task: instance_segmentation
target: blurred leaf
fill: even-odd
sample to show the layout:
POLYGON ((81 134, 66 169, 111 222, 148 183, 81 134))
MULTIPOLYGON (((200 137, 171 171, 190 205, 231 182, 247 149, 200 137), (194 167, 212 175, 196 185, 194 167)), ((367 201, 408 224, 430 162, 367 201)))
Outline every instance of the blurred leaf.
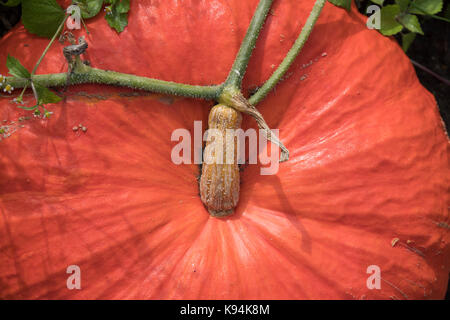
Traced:
POLYGON ((372 0, 370 1, 381 6, 383 5, 384 1, 385 0, 372 0))
POLYGON ((396 16, 400 13, 400 9, 399 5, 387 5, 381 9, 381 26, 380 31, 383 35, 388 36, 393 35, 399 32, 403 29, 402 25, 396 21, 396 16))
POLYGON ((396 4, 398 4, 400 8, 401 13, 402 12, 405 12, 409 5, 411 1, 412 0, 395 0, 396 4))
POLYGON ((22 0, 22 21, 26 29, 31 33, 44 37, 50 38, 54 35, 62 21, 65 19, 65 12, 55 0, 22 0))
POLYGON ((128 13, 128 12, 130 9, 130 0, 122 0, 121 2, 117 4, 117 11, 120 13, 128 13))
POLYGON ((410 32, 412 33, 402 34, 402 48, 404 52, 408 52, 407 51, 411 45, 414 40, 416 36, 416 33, 410 32))
POLYGON ((327 0, 331 3, 336 6, 344 8, 348 11, 350 11, 351 7, 351 0, 327 0))
POLYGON ((38 96, 38 103, 39 105, 49 103, 56 103, 62 100, 62 98, 57 95, 44 86, 34 83, 33 83, 36 90, 36 92, 38 96))
POLYGON ((87 19, 91 18, 95 16, 99 13, 101 9, 103 4, 103 0, 74 0, 73 3, 74 4, 78 5, 80 7, 81 11, 82 18, 87 19))
POLYGON ((107 13, 105 17, 109 25, 119 33, 123 31, 128 24, 128 12, 130 8, 130 0, 121 0, 119 3, 119 0, 108 1, 113 4, 111 4, 111 12, 107 13))
POLYGON ((400 23, 409 30, 415 33, 418 33, 422 35, 424 34, 422 30, 417 16, 415 15, 408 14, 401 16, 398 18, 400 23))
POLYGON ((443 6, 443 0, 414 0, 409 11, 410 13, 414 13, 423 15, 427 14, 430 15, 435 14, 441 11, 443 6))
POLYGON ((29 79, 31 75, 30 74, 28 70, 19 62, 19 60, 9 55, 8 54, 6 65, 9 71, 9 73, 15 77, 29 79))

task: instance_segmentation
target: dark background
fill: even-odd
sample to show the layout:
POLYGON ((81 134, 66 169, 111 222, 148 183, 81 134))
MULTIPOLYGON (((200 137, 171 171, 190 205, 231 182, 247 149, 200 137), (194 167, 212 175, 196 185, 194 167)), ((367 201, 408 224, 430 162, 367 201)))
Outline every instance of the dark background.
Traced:
MULTIPOLYGON (((430 18, 422 18, 421 24, 425 35, 418 35, 406 53, 415 63, 415 70, 420 81, 435 97, 437 101, 441 115, 445 123, 447 132, 450 132, 450 86, 432 75, 427 71, 422 70, 425 68, 433 72, 446 79, 450 79, 450 51, 449 47, 450 39, 450 23, 430 18)), ((20 6, 16 7, 6 7, 0 5, 0 38, 20 20, 21 12, 20 6)), ((356 1, 361 13, 365 14, 365 9, 369 1, 361 0, 356 1)), ((450 300, 450 290, 448 290, 446 296, 446 300, 450 300)))

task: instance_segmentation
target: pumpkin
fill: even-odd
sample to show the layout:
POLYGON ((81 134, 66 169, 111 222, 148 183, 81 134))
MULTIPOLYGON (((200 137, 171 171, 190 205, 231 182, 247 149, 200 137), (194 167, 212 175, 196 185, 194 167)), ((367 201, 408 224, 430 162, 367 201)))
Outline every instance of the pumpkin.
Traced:
MULTIPOLYGON (((433 96, 421 86, 407 57, 394 41, 365 26, 366 18, 354 9, 349 13, 327 3, 304 49, 281 82, 258 107, 271 128, 280 128, 280 139, 290 151, 290 160, 281 164, 277 175, 260 175, 260 165, 249 165, 241 172, 240 199, 234 214, 223 218, 210 217, 199 196, 199 165, 175 165, 169 156, 175 144, 170 138, 174 129, 185 128, 193 134, 193 121, 201 120, 206 130, 208 112, 215 102, 171 97, 99 85, 72 86, 65 93, 64 101, 47 107, 54 112, 50 120, 20 118, 29 115, 11 102, 19 90, 0 98, 0 121, 15 131, 0 142, 0 297, 12 299, 410 299, 444 298, 450 267, 448 195, 449 167, 449 144, 433 96), (69 290, 66 285, 69 265, 81 268, 81 290, 69 290), (380 268, 380 288, 368 286, 374 265, 380 268), (72 130, 81 123, 87 130, 72 130)), ((258 1, 157 1, 132 1, 128 27, 118 35, 100 16, 87 21, 90 34, 85 37, 90 46, 85 56, 95 67, 173 81, 201 85, 221 83, 226 77, 258 1)), ((313 1, 275 1, 243 80, 244 93, 264 82, 286 54, 313 6, 313 1)), ((0 73, 6 75, 5 59, 9 52, 30 70, 49 41, 29 34, 20 24, 0 40, 0 73)), ((67 68, 60 43, 52 46, 37 73, 64 72, 67 68)), ((243 116, 243 129, 257 127, 250 117, 243 116)), ((32 93, 26 93, 25 100, 32 103, 32 93)))

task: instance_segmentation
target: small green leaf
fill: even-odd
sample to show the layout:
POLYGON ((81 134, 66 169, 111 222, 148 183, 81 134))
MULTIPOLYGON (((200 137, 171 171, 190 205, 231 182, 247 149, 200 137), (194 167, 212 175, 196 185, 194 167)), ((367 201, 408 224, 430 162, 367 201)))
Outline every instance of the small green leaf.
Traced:
POLYGON ((402 37, 402 48, 404 52, 408 52, 407 51, 411 45, 414 40, 416 36, 416 33, 410 32, 412 33, 403 34, 402 37))
POLYGON ((128 12, 130 8, 130 0, 121 0, 119 3, 119 0, 110 1, 112 4, 110 8, 111 11, 106 13, 105 18, 109 25, 119 33, 123 31, 128 24, 128 12))
POLYGON ((381 6, 383 5, 384 1, 385 0, 372 0, 370 1, 381 6))
POLYGON ((409 11, 411 13, 426 15, 426 14, 431 15, 435 14, 441 11, 443 6, 443 0, 414 0, 409 11))
POLYGON ((405 12, 409 5, 411 1, 412 0, 395 0, 396 4, 398 4, 400 8, 401 13, 402 12, 405 12))
POLYGON ((388 36, 393 35, 399 32, 403 29, 402 25, 396 21, 396 16, 400 13, 400 9, 399 5, 387 5, 381 9, 381 26, 380 31, 383 35, 388 36))
POLYGON ((344 8, 348 11, 352 10, 351 9, 351 0, 327 0, 331 3, 336 6, 344 8))
POLYGON ((28 111, 36 110, 34 109, 38 108, 38 105, 37 105, 30 107, 23 106, 19 106, 17 107, 28 111))
POLYGON ((56 103, 62 100, 62 98, 57 95, 44 86, 34 83, 34 86, 36 90, 36 92, 38 96, 38 103, 39 105, 49 103, 56 103))
POLYGON ((81 11, 82 18, 87 19, 91 18, 95 16, 99 13, 101 9, 103 4, 103 0, 74 0, 73 3, 74 4, 78 5, 80 7, 81 11))
POLYGON ((8 55, 6 64, 10 74, 18 78, 23 78, 27 79, 31 76, 29 72, 19 61, 19 60, 9 55, 8 55))
POLYGON ((22 21, 26 29, 31 33, 44 37, 50 38, 54 35, 62 21, 65 19, 65 13, 64 11, 55 0, 22 0, 22 21))
POLYGON ((21 2, 23 0, 6 0, 6 3, 1 1, 0 0, 0 5, 11 7, 18 6, 21 2))
POLYGON ((401 16, 398 18, 400 23, 409 30, 415 33, 424 34, 422 30, 418 19, 416 15, 407 14, 402 16, 401 16))

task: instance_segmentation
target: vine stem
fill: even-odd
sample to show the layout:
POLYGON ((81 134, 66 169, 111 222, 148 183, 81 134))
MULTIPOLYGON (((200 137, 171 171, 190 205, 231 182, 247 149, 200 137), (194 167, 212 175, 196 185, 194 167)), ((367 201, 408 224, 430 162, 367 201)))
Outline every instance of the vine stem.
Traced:
POLYGON ((271 76, 255 94, 251 96, 248 102, 253 105, 255 105, 261 101, 273 88, 280 80, 287 71, 303 47, 309 36, 317 20, 326 1, 327 0, 316 0, 316 1, 305 24, 302 29, 300 34, 282 62, 281 63, 271 76))
POLYGON ((442 77, 428 68, 417 62, 412 59, 410 59, 411 63, 418 68, 424 71, 437 79, 442 82, 449 86, 450 86, 450 81, 447 79, 443 77, 442 77))
POLYGON ((63 20, 59 26, 57 30, 50 41, 39 59, 33 69, 31 73, 31 75, 32 77, 35 73, 38 67, 42 61, 48 51, 58 35, 61 31, 69 15, 66 14, 65 18, 63 20))
POLYGON ((431 14, 429 14, 427 15, 435 19, 447 22, 448 23, 450 23, 450 19, 447 19, 443 17, 437 15, 431 14))
MULTIPOLYGON (((86 66, 80 63, 76 65, 75 69, 70 76, 70 85, 81 84, 106 84, 160 93, 206 99, 217 99, 222 89, 221 85, 204 86, 183 84, 144 77, 111 71, 103 70, 86 66)), ((57 73, 51 74, 34 75, 32 78, 33 82, 46 87, 61 87, 66 85, 67 81, 67 73, 57 73)), ((21 78, 8 77, 7 82, 16 88, 23 88, 29 84, 29 80, 21 78)))
POLYGON ((229 74, 225 82, 225 86, 232 86, 240 89, 240 87, 247 68, 248 63, 256 43, 258 37, 270 8, 273 0, 261 0, 256 9, 246 33, 229 74))

